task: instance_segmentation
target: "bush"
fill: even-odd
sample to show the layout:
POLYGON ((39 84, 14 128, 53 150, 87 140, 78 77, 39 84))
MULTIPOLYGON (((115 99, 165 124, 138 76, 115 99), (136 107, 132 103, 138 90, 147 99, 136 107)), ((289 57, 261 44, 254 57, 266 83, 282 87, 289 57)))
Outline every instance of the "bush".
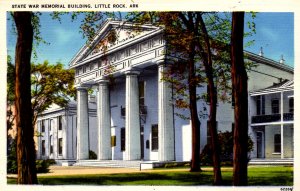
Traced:
POLYGON ((7 147, 8 147, 7 154, 7 173, 17 174, 15 173, 17 173, 17 163, 16 146, 16 139, 13 139, 7 147))
POLYGON ((90 150, 89 151, 89 159, 97 159, 97 155, 94 151, 90 150))
MULTIPOLYGON (((221 164, 227 166, 232 166, 233 156, 233 137, 231 132, 227 131, 225 132, 219 132, 218 134, 218 138, 220 146, 220 156, 221 164)), ((210 144, 207 144, 200 155, 200 160, 202 164, 203 165, 212 165, 212 152, 210 146, 210 144)), ((249 152, 253 150, 253 142, 249 136, 248 137, 248 147, 247 151, 249 152)))
MULTIPOLYGON (((16 139, 14 139, 8 147, 9 147, 7 155, 7 173, 12 174, 17 174, 17 163, 16 146, 16 139)), ((52 164, 56 164, 55 160, 53 159, 48 159, 46 160, 36 160, 36 167, 37 173, 45 173, 49 172, 49 166, 52 164)))
POLYGON ((37 173, 45 173, 49 172, 49 168, 50 164, 47 160, 36 160, 36 167, 37 173))

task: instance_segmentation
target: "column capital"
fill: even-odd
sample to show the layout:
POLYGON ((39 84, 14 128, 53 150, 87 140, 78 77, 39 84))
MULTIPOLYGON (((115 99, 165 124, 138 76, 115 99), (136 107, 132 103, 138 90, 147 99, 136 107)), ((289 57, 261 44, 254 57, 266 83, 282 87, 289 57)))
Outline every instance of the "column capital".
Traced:
POLYGON ((140 71, 136 68, 128 67, 130 68, 127 68, 124 70, 123 71, 124 74, 127 75, 139 75, 140 73, 140 71))
POLYGON ((80 86, 75 86, 76 90, 79 91, 88 91, 86 90, 90 87, 83 85, 78 85, 80 86))
POLYGON ((101 77, 94 80, 95 83, 101 84, 105 84, 109 83, 109 79, 108 81, 107 77, 101 76, 101 77))

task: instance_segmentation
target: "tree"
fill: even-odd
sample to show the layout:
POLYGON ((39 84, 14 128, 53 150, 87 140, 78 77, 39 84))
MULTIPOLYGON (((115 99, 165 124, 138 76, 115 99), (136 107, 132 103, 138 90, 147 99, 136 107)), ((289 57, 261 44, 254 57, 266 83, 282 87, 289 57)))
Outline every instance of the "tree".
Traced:
POLYGON ((221 184, 222 179, 221 176, 218 143, 216 125, 216 113, 217 93, 215 84, 219 83, 216 77, 223 78, 223 90, 227 83, 229 78, 225 73, 230 71, 223 65, 216 66, 221 61, 226 62, 222 55, 228 54, 228 49, 222 49, 217 46, 218 42, 217 35, 223 36, 219 39, 227 38, 231 35, 224 37, 220 32, 227 35, 226 31, 222 31, 225 27, 219 27, 225 24, 226 19, 222 19, 215 13, 210 14, 219 20, 214 20, 210 31, 207 31, 206 22, 202 17, 211 13, 194 12, 171 12, 153 13, 138 13, 129 15, 129 19, 142 23, 149 22, 159 26, 164 26, 166 43, 167 45, 166 56, 168 60, 174 63, 171 67, 170 71, 165 75, 163 80, 171 81, 175 90, 175 93, 179 94, 178 98, 175 102, 177 107, 182 108, 189 108, 190 114, 192 133, 192 152, 191 171, 200 171, 200 163, 199 159, 200 151, 200 127, 199 112, 196 105, 199 98, 197 94, 197 87, 206 82, 209 87, 208 98, 209 96, 210 110, 209 118, 210 124, 210 132, 212 139, 212 147, 214 159, 214 184, 221 184), (215 69, 219 67, 223 70, 217 73, 215 69), (218 54, 211 54, 214 50, 218 54), (211 46, 214 42, 214 47, 211 46))
POLYGON ((54 103, 62 107, 65 107, 69 101, 71 97, 75 98, 76 92, 74 85, 74 75, 75 75, 73 70, 64 69, 62 64, 58 63, 54 65, 49 64, 48 61, 44 61, 44 63, 40 64, 31 64, 31 94, 32 98, 33 120, 33 124, 35 124, 37 119, 38 114, 39 114, 46 110, 50 105, 54 103))
POLYGON ((247 166, 248 162, 247 153, 248 141, 247 143, 248 131, 248 100, 247 77, 247 73, 245 68, 243 50, 244 21, 244 12, 232 12, 232 23, 231 46, 231 69, 232 79, 233 93, 235 101, 234 116, 235 123, 234 130, 234 137, 233 172, 233 185, 238 186, 246 186, 248 181, 247 180, 247 166))
POLYGON ((31 98, 31 94, 30 90, 31 86, 30 81, 30 64, 32 48, 33 38, 32 13, 30 12, 14 12, 13 15, 17 30, 17 39, 15 59, 15 76, 16 74, 15 83, 15 108, 16 116, 17 138, 17 153, 18 175, 18 184, 37 184, 37 179, 35 161, 35 149, 33 137, 34 131, 32 120, 31 98))

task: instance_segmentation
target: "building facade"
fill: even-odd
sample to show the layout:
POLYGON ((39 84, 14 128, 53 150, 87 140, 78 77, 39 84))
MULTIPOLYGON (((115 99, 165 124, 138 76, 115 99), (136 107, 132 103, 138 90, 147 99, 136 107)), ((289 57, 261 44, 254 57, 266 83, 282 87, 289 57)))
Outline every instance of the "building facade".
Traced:
MULTIPOLYGON (((38 118, 38 127, 43 134, 39 139, 39 158, 47 158, 56 155, 55 159, 69 159, 84 160, 89 158, 89 149, 97 154, 98 160, 135 160, 158 161, 191 161, 191 130, 190 121, 179 116, 189 116, 189 110, 175 108, 172 103, 173 93, 171 86, 165 81, 161 80, 162 74, 169 66, 164 54, 166 45, 163 36, 163 29, 149 25, 140 25, 138 31, 133 30, 133 24, 120 21, 108 20, 102 27, 95 38, 90 44, 83 46, 70 63, 70 68, 75 69, 75 83, 77 90, 77 104, 66 108, 49 109, 38 118), (96 92, 96 101, 92 103, 89 101, 88 88, 93 88, 96 92), (112 43, 104 38, 112 32, 117 33, 117 40, 112 43), (99 43, 108 45, 106 49, 99 48, 99 43), (58 129, 50 128, 52 124, 56 124, 58 129), (113 76, 113 83, 108 79, 113 76), (50 112, 54 119, 50 119, 50 112), (42 121, 48 119, 48 123, 42 121)), ((249 92, 269 87, 286 79, 293 80, 293 69, 283 63, 277 62, 256 54, 245 52, 247 61, 254 62, 257 66, 248 72, 249 79, 248 86, 249 92)), ((219 131, 231 131, 234 119, 232 103, 218 102, 217 125, 219 131)), ((201 151, 206 144, 209 136, 207 129, 207 118, 201 116, 201 151)), ((265 124, 258 125, 250 122, 251 128, 249 132, 255 141, 259 140, 256 127, 265 125, 263 137, 267 137, 268 129, 265 124)), ((206 101, 198 101, 197 106, 199 112, 208 112, 206 101)), ((198 94, 206 93, 207 88, 204 86, 197 89, 198 94)), ((253 104, 257 98, 250 96, 248 104, 253 104)), ((257 146, 251 157, 259 156, 257 146)), ((263 157, 269 157, 267 150, 265 148, 263 157)), ((251 106, 248 114, 254 116, 251 106)))

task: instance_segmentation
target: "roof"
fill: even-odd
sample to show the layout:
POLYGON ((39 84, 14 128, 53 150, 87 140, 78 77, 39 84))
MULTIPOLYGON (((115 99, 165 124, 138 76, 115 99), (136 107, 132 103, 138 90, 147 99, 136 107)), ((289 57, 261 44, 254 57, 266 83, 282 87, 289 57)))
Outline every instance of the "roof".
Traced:
POLYGON ((250 92, 250 96, 254 96, 267 94, 278 93, 286 91, 293 91, 294 89, 294 80, 283 80, 282 82, 274 84, 272 86, 262 89, 250 92))

